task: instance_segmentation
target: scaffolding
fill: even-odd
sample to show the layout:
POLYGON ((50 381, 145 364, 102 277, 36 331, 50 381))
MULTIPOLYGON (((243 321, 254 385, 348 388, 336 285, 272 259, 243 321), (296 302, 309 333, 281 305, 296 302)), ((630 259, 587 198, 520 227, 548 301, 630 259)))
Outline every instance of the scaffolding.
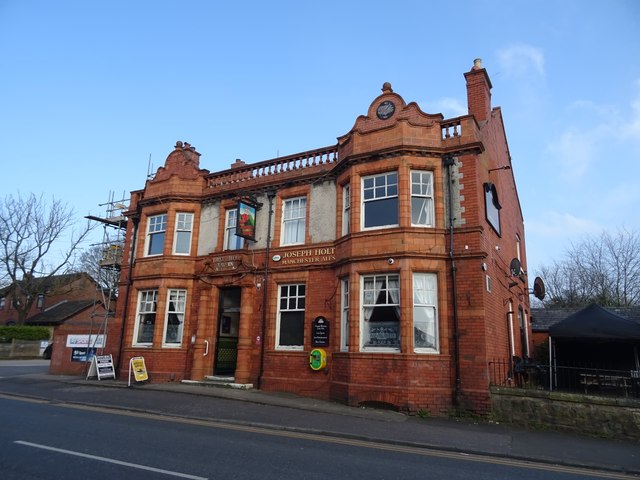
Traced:
MULTIPOLYGON (((91 323, 89 335, 89 344, 87 352, 87 359, 89 361, 92 338, 96 355, 102 355, 106 346, 106 342, 110 318, 115 316, 115 302, 118 296, 118 289, 123 250, 127 224, 127 218, 123 215, 128 208, 129 199, 126 199, 123 192, 122 198, 117 201, 114 197, 114 192, 109 192, 109 202, 98 205, 107 208, 104 217, 92 216, 86 216, 87 219, 98 222, 103 225, 103 237, 101 242, 91 245, 96 252, 95 257, 96 269, 91 273, 98 286, 91 317, 91 323), (99 347, 95 344, 99 338, 104 338, 99 347)), ((91 362, 87 361, 86 367, 90 367, 91 362)))

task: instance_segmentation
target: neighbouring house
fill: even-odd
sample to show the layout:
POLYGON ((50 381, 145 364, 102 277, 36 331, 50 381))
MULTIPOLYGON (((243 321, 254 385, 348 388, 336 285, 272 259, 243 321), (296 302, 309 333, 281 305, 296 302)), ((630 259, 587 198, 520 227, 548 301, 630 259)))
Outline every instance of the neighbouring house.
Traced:
MULTIPOLYGON (((501 110, 491 105, 491 80, 479 60, 464 74, 469 114, 447 120, 440 113, 426 113, 414 102, 408 102, 387 83, 346 134, 339 136, 335 145, 250 164, 237 159, 228 170, 213 172, 200 167, 200 154, 191 144, 179 142, 144 188, 131 193, 116 316, 123 324, 122 349, 113 352, 122 378, 132 357, 144 357, 151 382, 201 380, 214 375, 259 388, 339 401, 350 405, 387 404, 408 412, 423 410, 441 415, 457 407, 481 413, 490 411, 489 360, 531 354, 530 312, 524 225, 501 110)), ((247 135, 265 117, 265 112, 247 112, 247 135)))
POLYGON ((25 325, 44 326, 52 328, 50 374, 77 374, 86 373, 87 363, 94 354, 118 349, 121 335, 121 325, 113 321, 113 312, 108 312, 102 301, 90 300, 72 300, 62 302, 28 319, 25 325))
MULTIPOLYGON (((27 318, 28 319, 43 312, 49 308, 65 301, 86 300, 95 300, 99 294, 99 287, 90 275, 83 273, 72 273, 52 276, 34 280, 38 285, 38 293, 27 318)), ((0 289, 0 325, 16 324, 18 315, 14 305, 14 290, 19 287, 20 282, 0 289)))

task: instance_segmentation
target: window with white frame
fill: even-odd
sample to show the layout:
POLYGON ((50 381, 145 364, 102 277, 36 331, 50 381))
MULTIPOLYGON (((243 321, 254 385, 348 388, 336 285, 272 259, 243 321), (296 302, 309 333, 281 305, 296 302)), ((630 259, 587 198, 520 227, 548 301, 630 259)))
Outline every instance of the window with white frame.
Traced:
POLYGON ((371 275, 362 277, 361 345, 364 350, 375 349, 381 349, 399 351, 400 347, 400 300, 399 277, 396 273, 389 275, 371 275))
POLYGON ((362 178, 362 203, 363 201, 362 224, 364 229, 373 228, 391 227, 398 225, 398 176, 396 171, 382 174, 369 176, 362 178))
POLYGON ((186 290, 176 289, 169 289, 167 297, 167 306, 165 322, 164 339, 164 344, 171 346, 179 346, 182 342, 185 316, 186 302, 186 290))
POLYGON ((4 296, 1 296, 0 299, 0 310, 4 309, 6 304, 6 300, 4 296))
POLYGON ((305 292, 307 287, 303 284, 288 284, 279 286, 278 312, 276 334, 276 348, 280 349, 303 350, 304 341, 305 292))
POLYGON ((437 301, 437 278, 436 274, 428 273, 414 273, 413 278, 413 315, 414 349, 417 352, 438 352, 439 347, 438 342, 438 324, 437 301))
POLYGON ((434 227, 434 222, 433 182, 433 173, 429 171, 411 171, 411 220, 413 226, 419 226, 434 227))
POLYGON ((348 351, 349 341, 349 283, 348 279, 341 279, 341 340, 340 347, 341 351, 348 351))
POLYGON ((160 215, 152 216, 148 218, 147 229, 147 245, 146 252, 147 256, 158 255, 162 255, 164 250, 164 246, 167 223, 167 216, 165 213, 160 215))
POLYGON ((133 345, 151 345, 153 342, 154 331, 156 320, 156 314, 158 290, 147 290, 139 292, 137 320, 135 326, 133 345))
POLYGON ((184 213, 178 212, 176 215, 176 221, 173 253, 180 255, 190 255, 193 222, 193 213, 184 213))
POLYGON ((228 209, 226 212, 225 231, 224 242, 223 250, 238 250, 243 248, 244 244, 244 238, 236 235, 237 221, 237 209, 228 209))
POLYGON ((351 201, 350 196, 350 185, 346 184, 343 188, 343 209, 342 234, 347 235, 350 231, 350 216, 351 212, 350 205, 351 201))
POLYGON ((283 205, 282 240, 281 244, 286 245, 303 244, 305 241, 306 215, 306 197, 299 197, 290 199, 284 200, 283 205))
POLYGON ((516 258, 520 261, 522 261, 521 254, 521 239, 519 234, 516 234, 516 258))

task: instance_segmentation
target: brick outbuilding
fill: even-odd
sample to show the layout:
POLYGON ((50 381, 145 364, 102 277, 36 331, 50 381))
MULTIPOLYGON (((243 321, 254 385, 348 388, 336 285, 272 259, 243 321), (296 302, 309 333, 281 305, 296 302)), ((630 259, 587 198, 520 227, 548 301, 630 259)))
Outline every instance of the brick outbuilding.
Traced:
POLYGON ((226 171, 210 172, 200 167, 200 154, 188 143, 178 142, 164 164, 140 191, 132 191, 116 317, 125 323, 118 372, 125 377, 131 357, 144 356, 151 382, 197 380, 217 375, 259 388, 341 401, 351 405, 387 404, 408 412, 423 410, 440 415, 456 407, 484 413, 490 409, 488 362, 530 354, 529 297, 523 219, 500 108, 491 107, 491 81, 479 61, 465 74, 469 114, 454 118, 423 112, 415 102, 408 103, 388 84, 335 145, 251 164, 237 161, 226 171))

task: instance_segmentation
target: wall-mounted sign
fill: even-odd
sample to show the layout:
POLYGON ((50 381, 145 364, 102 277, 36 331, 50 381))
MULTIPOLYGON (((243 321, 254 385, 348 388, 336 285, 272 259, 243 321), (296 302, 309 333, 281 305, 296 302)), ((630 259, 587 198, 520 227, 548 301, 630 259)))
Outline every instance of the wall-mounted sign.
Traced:
POLYGON ((242 263, 242 257, 239 255, 226 255, 215 258, 212 262, 211 265, 212 270, 216 272, 223 271, 236 270, 242 263))
POLYGON ((281 261, 280 265, 291 265, 317 263, 328 263, 336 261, 335 251, 335 247, 320 247, 315 248, 283 251, 280 255, 275 255, 272 258, 273 261, 281 261), (279 258, 276 260, 276 256, 279 258))
POLYGON ((311 334, 312 346, 317 347, 325 347, 329 346, 329 336, 330 330, 329 321, 325 317, 319 316, 314 319, 312 323, 312 330, 311 334))
POLYGON ((99 335, 77 334, 75 335, 67 335, 66 347, 73 348, 79 347, 104 348, 106 341, 106 335, 99 335))
POLYGON ((236 235, 255 242, 256 215, 257 207, 247 202, 238 201, 237 214, 236 235))
POLYGON ((96 348, 76 347, 71 349, 72 350, 71 355, 71 362, 86 362, 91 361, 96 353, 96 348))

